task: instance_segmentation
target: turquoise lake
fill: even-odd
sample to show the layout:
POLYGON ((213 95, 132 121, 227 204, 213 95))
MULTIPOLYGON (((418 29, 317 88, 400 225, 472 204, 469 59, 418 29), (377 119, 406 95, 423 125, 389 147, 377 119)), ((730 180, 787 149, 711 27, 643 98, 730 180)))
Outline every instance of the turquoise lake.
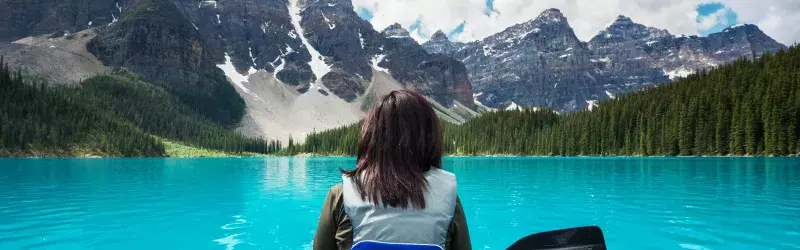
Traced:
MULTIPOLYGON (((329 187, 341 181, 338 168, 353 168, 355 160, 350 158, 227 158, 223 159, 0 159, 0 249, 310 249, 321 205, 329 187)), ((800 159, 786 158, 446 158, 444 168, 457 174, 460 195, 466 212, 474 249, 503 249, 521 237, 537 232, 584 225, 598 225, 603 229, 610 249, 800 249, 800 159)))

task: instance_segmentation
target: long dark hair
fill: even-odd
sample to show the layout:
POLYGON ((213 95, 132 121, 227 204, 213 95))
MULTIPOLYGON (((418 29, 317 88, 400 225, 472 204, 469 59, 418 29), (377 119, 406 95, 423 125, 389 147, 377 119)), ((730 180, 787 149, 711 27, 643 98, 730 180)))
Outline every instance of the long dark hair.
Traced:
POLYGON ((388 94, 370 110, 363 122, 357 157, 357 166, 355 170, 341 172, 353 179, 362 199, 371 201, 377 206, 386 206, 407 209, 409 205, 422 210, 427 205, 424 197, 428 184, 424 174, 432 168, 441 168, 443 149, 442 126, 435 111, 425 97, 413 91, 399 90, 388 94))

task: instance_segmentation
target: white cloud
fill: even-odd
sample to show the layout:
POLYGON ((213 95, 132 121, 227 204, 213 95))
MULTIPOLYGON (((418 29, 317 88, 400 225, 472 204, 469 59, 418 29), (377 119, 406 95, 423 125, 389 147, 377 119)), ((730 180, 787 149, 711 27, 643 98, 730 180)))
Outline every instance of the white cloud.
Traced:
POLYGON ((796 43, 800 43, 800 14, 800 1, 796 0, 757 0, 750 1, 732 0, 720 0, 723 4, 736 11, 740 23, 750 23, 758 25, 764 32, 785 45, 790 45, 796 43))
MULTIPOLYGON (((466 20, 464 32, 453 38, 459 41, 467 41, 478 40, 498 32, 512 25, 532 19, 548 8, 557 8, 562 11, 581 40, 587 41, 601 30, 607 27, 619 14, 629 16, 636 22, 655 27, 667 29, 674 34, 696 35, 701 30, 713 23, 725 22, 724 18, 704 18, 697 22, 698 16, 696 9, 698 4, 718 1, 704 0, 505 0, 494 0, 494 7, 497 12, 486 16, 485 0, 353 0, 354 5, 365 8, 374 13, 374 17, 371 21, 378 31, 397 21, 407 28, 418 20, 422 23, 418 34, 413 36, 420 41, 424 41, 439 29, 449 32, 466 20)), ((769 35, 786 44, 791 44, 800 39, 800 11, 800 0, 762 0, 756 1, 728 0, 719 0, 738 15, 740 22, 757 24, 769 35)))
POLYGON ((722 8, 717 11, 706 16, 700 17, 699 22, 701 30, 706 30, 718 25, 729 25, 728 20, 726 16, 730 9, 722 8))

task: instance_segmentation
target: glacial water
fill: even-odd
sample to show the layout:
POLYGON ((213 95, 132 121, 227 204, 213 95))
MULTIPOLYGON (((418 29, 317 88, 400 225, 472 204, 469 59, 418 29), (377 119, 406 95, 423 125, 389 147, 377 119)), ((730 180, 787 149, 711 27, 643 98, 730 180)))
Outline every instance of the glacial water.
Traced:
MULTIPOLYGON (((229 158, 225 159, 0 159, 0 249, 310 249, 321 205, 329 187, 340 181, 339 168, 352 168, 353 158, 229 158)), ((585 225, 598 225, 603 229, 610 249, 800 249, 800 160, 791 158, 447 158, 444 168, 455 173, 475 249, 503 249, 519 238, 535 232, 585 225)))

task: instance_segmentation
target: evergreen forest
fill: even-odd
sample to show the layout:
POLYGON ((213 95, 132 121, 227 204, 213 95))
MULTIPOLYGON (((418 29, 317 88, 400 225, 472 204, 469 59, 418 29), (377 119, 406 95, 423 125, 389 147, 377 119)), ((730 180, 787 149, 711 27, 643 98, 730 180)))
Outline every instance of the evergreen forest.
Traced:
POLYGON ((77 87, 49 84, 36 76, 12 69, 0 60, 0 138, 0 156, 73 156, 80 152, 106 156, 165 156, 162 139, 180 142, 194 147, 217 150, 237 154, 247 152, 265 154, 277 152, 281 147, 280 142, 247 138, 198 114, 171 95, 161 87, 142 80, 140 76, 121 69, 116 69, 80 82, 77 87))

